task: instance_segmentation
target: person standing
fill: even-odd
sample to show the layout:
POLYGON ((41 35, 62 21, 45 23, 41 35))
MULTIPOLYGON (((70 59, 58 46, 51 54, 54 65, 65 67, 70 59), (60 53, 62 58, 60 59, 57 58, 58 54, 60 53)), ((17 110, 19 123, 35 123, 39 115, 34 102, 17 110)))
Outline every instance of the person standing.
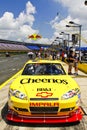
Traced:
POLYGON ((59 60, 60 58, 60 52, 57 52, 56 59, 59 60))
POLYGON ((63 50, 61 55, 62 59, 63 63, 65 58, 64 57, 64 52, 63 50))
POLYGON ((72 75, 72 69, 74 65, 74 59, 75 61, 74 55, 75 57, 75 52, 74 51, 70 51, 70 53, 68 57, 68 66, 69 64, 68 69, 68 74, 71 75, 72 75))
POLYGON ((75 58, 74 63, 75 75, 78 75, 78 66, 79 58, 77 53, 75 53, 74 60, 75 58))
POLYGON ((57 59, 56 58, 56 52, 53 52, 52 57, 53 60, 57 59))

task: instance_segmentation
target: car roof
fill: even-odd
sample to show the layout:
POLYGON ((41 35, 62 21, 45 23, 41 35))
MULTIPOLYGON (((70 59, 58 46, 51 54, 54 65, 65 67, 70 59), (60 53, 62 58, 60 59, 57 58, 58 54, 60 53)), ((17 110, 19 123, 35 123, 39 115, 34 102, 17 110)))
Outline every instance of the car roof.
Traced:
POLYGON ((40 60, 34 59, 36 60, 30 60, 26 62, 26 64, 31 63, 58 63, 62 64, 60 60, 51 60, 45 59, 47 60, 39 59, 40 60))

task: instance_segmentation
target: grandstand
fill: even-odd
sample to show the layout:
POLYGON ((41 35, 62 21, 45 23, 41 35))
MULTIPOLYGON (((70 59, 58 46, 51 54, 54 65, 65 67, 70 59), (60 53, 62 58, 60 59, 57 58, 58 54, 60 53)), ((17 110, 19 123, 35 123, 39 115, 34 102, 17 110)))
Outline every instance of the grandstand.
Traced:
POLYGON ((5 40, 0 39, 0 52, 6 52, 6 51, 10 52, 14 52, 15 50, 15 52, 22 51, 30 51, 28 50, 30 49, 25 46, 20 42, 15 41, 5 40))
MULTIPOLYGON (((60 46, 54 45, 54 47, 51 47, 52 46, 47 44, 33 43, 29 43, 16 41, 6 40, 0 39, 0 52, 7 52, 5 51, 12 52, 28 52, 30 50, 38 50, 39 51, 42 47, 44 49, 53 48, 51 49, 55 48, 56 51, 59 47, 60 46)), ((86 51, 87 53, 87 47, 79 47, 81 48, 77 47, 76 48, 77 51, 81 50, 82 51, 86 51)))
POLYGON ((1 43, 0 44, 0 51, 28 51, 29 50, 26 46, 22 45, 11 44, 1 43))
POLYGON ((31 50, 40 50, 40 48, 47 48, 51 45, 47 45, 36 43, 32 43, 20 42, 16 41, 4 40, 0 39, 0 52, 7 52, 5 51, 11 52, 16 51, 14 52, 22 51, 26 52, 25 51, 29 52, 27 51, 31 50))

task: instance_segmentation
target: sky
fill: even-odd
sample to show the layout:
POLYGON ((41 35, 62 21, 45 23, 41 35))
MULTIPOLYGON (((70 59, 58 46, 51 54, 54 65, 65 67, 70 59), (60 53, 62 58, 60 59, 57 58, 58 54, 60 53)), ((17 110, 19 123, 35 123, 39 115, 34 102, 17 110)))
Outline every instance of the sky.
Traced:
POLYGON ((43 44, 51 44, 52 42, 56 37, 67 38, 67 35, 60 35, 61 32, 64 32, 70 34, 70 36, 74 33, 79 33, 79 27, 71 27, 67 28, 66 25, 69 24, 69 21, 73 21, 73 22, 78 24, 81 25, 81 37, 82 41, 81 45, 83 46, 87 46, 87 7, 84 3, 85 0, 0 0, 0 39, 2 39, 25 42, 31 42, 43 44), (38 34, 42 36, 42 38, 37 40, 28 39, 28 35, 29 36, 33 34, 38 34))

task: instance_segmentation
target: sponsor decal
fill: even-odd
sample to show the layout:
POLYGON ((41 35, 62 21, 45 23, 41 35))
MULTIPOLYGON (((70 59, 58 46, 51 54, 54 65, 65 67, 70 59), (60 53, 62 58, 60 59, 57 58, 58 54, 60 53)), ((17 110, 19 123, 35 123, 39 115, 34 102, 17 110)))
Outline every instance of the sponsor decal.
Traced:
POLYGON ((30 102, 29 105, 31 107, 58 107, 59 105, 59 103, 57 102, 52 102, 54 103, 48 102, 40 102, 34 103, 36 102, 30 102))
POLYGON ((36 40, 42 38, 42 36, 38 34, 31 34, 33 35, 29 35, 28 38, 29 39, 36 40))
POLYGON ((45 79, 47 78, 42 79, 36 78, 38 79, 27 78, 23 78, 25 79, 20 80, 21 85, 22 84, 35 83, 54 83, 63 84, 67 85, 68 83, 68 81, 64 79, 45 79))
POLYGON ((37 88, 37 91, 51 91, 51 88, 37 88))
POLYGON ((39 92, 41 93, 37 93, 36 96, 38 96, 42 98, 47 98, 53 95, 53 93, 49 92, 51 93, 47 92, 39 92))

